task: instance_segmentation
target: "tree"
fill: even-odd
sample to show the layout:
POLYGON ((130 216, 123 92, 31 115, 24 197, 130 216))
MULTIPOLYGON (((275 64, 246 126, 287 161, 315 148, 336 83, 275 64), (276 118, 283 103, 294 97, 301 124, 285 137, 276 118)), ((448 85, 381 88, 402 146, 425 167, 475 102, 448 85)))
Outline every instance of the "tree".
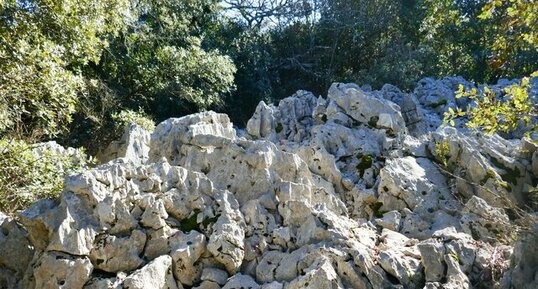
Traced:
POLYGON ((40 0, 34 1, 0 0, 0 72, 0 133, 13 135, 19 137, 30 137, 53 136, 59 133, 71 119, 72 114, 76 111, 77 95, 85 87, 80 69, 89 63, 98 61, 102 50, 108 46, 109 35, 115 35, 125 27, 129 17, 129 2, 125 0, 112 0, 96 1, 86 0, 74 1, 40 0))
POLYGON ((538 4, 536 1, 520 0, 503 1, 497 0, 489 0, 482 8, 479 18, 488 24, 487 29, 490 37, 487 41, 488 49, 492 52, 488 57, 488 62, 495 70, 499 71, 499 75, 516 77, 530 74, 538 69, 538 4))
POLYGON ((425 11, 425 16, 420 28, 422 35, 421 43, 431 51, 430 57, 432 58, 433 74, 437 76, 460 75, 468 79, 479 81, 485 80, 489 74, 488 66, 486 64, 487 51, 484 49, 485 27, 478 17, 481 12, 481 8, 487 0, 467 1, 437 0, 424 0, 423 4, 425 11))
POLYGON ((273 62, 272 43, 270 35, 250 28, 243 23, 225 18, 207 32, 203 45, 212 49, 218 49, 231 58, 237 69, 234 82, 236 89, 231 93, 225 96, 223 110, 231 117, 233 122, 241 126, 246 126, 247 121, 252 115, 257 104, 262 100, 267 102, 272 100, 275 79, 271 69, 273 62))
POLYGON ((304 79, 308 87, 313 86, 315 91, 325 91, 331 82, 340 81, 366 83, 379 87, 388 81, 406 88, 424 73, 419 64, 421 60, 421 49, 418 45, 418 27, 422 16, 421 7, 417 1, 402 0, 398 1, 370 1, 356 0, 350 1, 322 0, 313 5, 312 16, 290 24, 284 31, 275 31, 275 52, 280 60, 279 73, 284 80, 290 75, 294 75, 293 79, 304 79))
POLYGON ((213 17, 218 8, 214 0, 185 1, 166 0, 164 1, 140 0, 135 8, 137 19, 127 30, 121 33, 104 55, 101 64, 93 70, 111 87, 120 94, 124 106, 135 108, 141 107, 161 120, 171 116, 203 110, 222 102, 222 97, 233 89, 235 67, 229 58, 220 54, 218 50, 206 51, 201 46, 203 33, 214 21, 213 17))
POLYGON ((310 1, 298 0, 223 0, 224 9, 234 21, 245 24, 249 30, 260 30, 268 28, 266 27, 284 26, 288 24, 298 17, 303 16, 310 6, 310 1))
MULTIPOLYGON (((453 125, 456 118, 463 117, 468 118, 467 127, 484 130, 487 134, 492 134, 498 131, 508 132, 513 130, 522 124, 528 128, 529 133, 538 129, 535 123, 538 112, 536 101, 529 94, 531 87, 529 78, 524 76, 518 84, 512 84, 499 93, 486 86, 481 89, 474 88, 466 91, 461 86, 457 97, 467 97, 472 101, 465 111, 460 109, 455 110, 451 109, 445 114, 445 121, 453 125)), ((502 69, 507 73, 513 73, 513 65, 519 62, 522 57, 517 57, 524 51, 535 55, 538 50, 538 15, 538 5, 532 1, 497 1, 491 0, 482 6, 481 13, 478 17, 496 23, 496 25, 488 25, 488 29, 493 30, 493 41, 489 43, 489 47, 493 53, 489 58, 489 62, 493 64, 495 69, 502 69)), ((530 73, 538 68, 536 62, 528 62, 527 58, 524 65, 519 67, 518 72, 530 73)), ((531 73, 531 77, 538 77, 538 71, 531 73)))

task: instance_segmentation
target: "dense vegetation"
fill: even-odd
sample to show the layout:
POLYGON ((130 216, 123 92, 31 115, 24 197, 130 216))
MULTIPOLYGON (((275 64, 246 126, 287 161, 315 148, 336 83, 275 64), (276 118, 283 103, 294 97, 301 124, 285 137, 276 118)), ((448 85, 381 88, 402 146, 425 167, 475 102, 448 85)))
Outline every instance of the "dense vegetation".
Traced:
POLYGON ((85 136, 99 134, 105 141, 114 114, 124 109, 142 110, 157 120, 207 109, 224 110, 231 113, 238 125, 243 125, 259 100, 275 100, 290 95, 299 88, 322 94, 333 81, 348 81, 371 84, 376 88, 388 82, 410 90, 412 83, 424 76, 460 75, 477 82, 493 82, 502 77, 523 77, 538 69, 537 32, 538 5, 534 1, 450 0, 349 1, 327 0, 170 0, 162 1, 142 0, 68 1, 49 0, 27 1, 1 0, 0 5, 0 125, 1 134, 34 141, 54 137, 73 145, 87 145, 85 136))
MULTIPOLYGON (((411 89, 414 82, 425 76, 459 75, 476 82, 495 82, 498 78, 528 76, 538 69, 538 3, 533 0, 224 0, 0 0, 0 141, 1 149, 13 159, 19 159, 9 140, 15 139, 19 148, 31 143, 53 139, 70 146, 85 147, 92 155, 119 133, 115 123, 134 118, 144 123, 161 120, 202 110, 212 109, 229 113, 237 125, 243 126, 260 100, 275 101, 302 88, 322 95, 334 81, 366 83, 378 88, 385 83, 392 83, 404 89, 411 89)), ((476 127, 485 127, 489 131, 508 128, 513 124, 493 124, 488 121, 500 113, 533 113, 526 100, 526 93, 514 87, 519 96, 516 111, 502 106, 502 102, 486 116, 483 111, 470 111, 468 116, 477 120, 476 127)), ((463 92, 479 103, 487 98, 487 91, 463 92)), ((448 120, 466 114, 458 111, 448 116, 448 120)))

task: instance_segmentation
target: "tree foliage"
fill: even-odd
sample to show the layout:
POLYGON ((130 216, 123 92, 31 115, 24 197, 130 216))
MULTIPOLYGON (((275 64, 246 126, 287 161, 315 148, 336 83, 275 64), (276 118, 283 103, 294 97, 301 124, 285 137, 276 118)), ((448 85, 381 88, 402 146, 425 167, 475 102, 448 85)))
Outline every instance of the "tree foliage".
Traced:
POLYGON ((489 59, 490 66, 521 76, 523 74, 529 74, 538 69, 535 64, 538 60, 536 53, 538 49, 538 5, 535 1, 521 0, 489 0, 482 8, 479 18, 487 23, 487 29, 492 38, 487 42, 492 52, 489 59))
MULTIPOLYGON (((494 69, 503 69, 507 73, 513 73, 514 69, 520 73, 529 73, 538 68, 534 62, 528 59, 528 55, 535 55, 538 51, 538 5, 532 1, 517 0, 509 1, 491 0, 481 7, 481 14, 477 17, 484 20, 489 20, 494 23, 487 26, 488 30, 493 31, 494 39, 487 44, 492 53, 488 60, 494 69)), ((519 83, 508 86, 500 93, 487 86, 480 89, 473 88, 467 91, 460 87, 457 97, 467 97, 471 100, 471 104, 465 111, 460 109, 455 110, 451 109, 445 113, 445 122, 455 125, 454 119, 464 117, 468 119, 466 125, 470 128, 484 130, 488 135, 499 131, 506 132, 514 130, 521 125, 527 127, 528 133, 535 131, 538 127, 532 124, 533 118, 538 117, 536 104, 536 100, 531 98, 529 94, 531 87, 529 77, 523 77, 519 83)), ((538 77, 538 71, 531 73, 531 77, 538 77)))
POLYGON ((217 50, 207 51, 201 47, 202 32, 212 24, 212 17, 217 9, 216 1, 211 0, 189 1, 185 0, 177 1, 170 0, 162 1, 142 0, 137 5, 138 20, 118 37, 103 58, 103 63, 96 69, 112 87, 116 87, 125 100, 127 106, 142 106, 157 114, 165 113, 160 118, 172 116, 162 111, 172 104, 172 108, 181 111, 177 104, 187 103, 193 105, 195 110, 206 109, 213 105, 221 103, 221 97, 233 88, 235 67, 229 58, 220 54, 217 50), (157 104, 157 101, 166 102, 165 106, 157 104))
POLYGON ((18 136, 28 136, 55 135, 71 120, 71 116, 76 110, 78 92, 85 87, 80 69, 89 62, 98 62, 102 49, 109 45, 105 36, 117 34, 124 26, 129 14, 129 4, 127 0, 83 1, 62 1, 50 0, 28 1, 2 0, 0 4, 0 76, 0 132, 10 132, 18 136))
POLYGON ((62 190, 65 176, 78 172, 91 164, 91 160, 87 159, 84 151, 72 149, 64 150, 51 143, 46 143, 38 145, 33 145, 29 144, 24 141, 2 138, 0 141, 0 175, 0 211, 7 213, 12 213, 20 209, 24 209, 30 204, 39 199, 46 198, 56 198, 62 190))
POLYGON ((65 129, 75 116, 81 122, 96 122, 95 115, 87 115, 91 109, 81 109, 81 104, 92 105, 83 99, 96 99, 94 87, 106 87, 109 92, 118 96, 115 111, 108 111, 105 117, 110 118, 111 113, 124 107, 145 107, 151 114, 169 116, 177 112, 182 113, 209 108, 213 105, 222 103, 222 97, 233 89, 235 67, 229 58, 215 50, 207 51, 200 46, 204 30, 213 23, 218 8, 215 0, 182 0, 178 1, 126 0, 85 1, 31 0, 26 1, 2 0, 0 6, 0 133, 17 137, 37 139, 56 136, 65 129), (162 100, 169 100, 165 105, 162 100))
POLYGON ((141 108, 156 121, 201 110, 214 109, 228 111, 239 125, 245 124, 259 100, 272 102, 303 88, 322 95, 332 82, 355 82, 379 88, 385 83, 392 83, 404 89, 412 89, 415 82, 425 76, 461 75, 474 82, 493 82, 502 77, 521 77, 538 70, 537 33, 537 6, 535 1, 519 0, 374 0, 277 0, 122 0, 116 1, 0 0, 0 134, 32 139, 58 137, 73 145, 89 145, 83 141, 93 135, 106 140, 107 128, 114 125, 112 115, 126 109, 135 110, 141 108))
MULTIPOLYGON (((457 98, 466 97, 470 99, 471 103, 465 111, 459 108, 455 110, 451 108, 445 113, 445 122, 455 125, 454 119, 460 117, 468 118, 467 127, 474 129, 480 129, 486 132, 486 134, 492 134, 499 131, 508 132, 515 130, 520 124, 529 127, 532 123, 532 118, 538 116, 534 101, 530 98, 529 93, 530 86, 529 82, 529 78, 523 78, 520 83, 511 85, 505 88, 499 93, 486 86, 481 89, 473 88, 469 90, 465 90, 463 86, 460 86, 457 98)), ((535 126, 529 130, 536 130, 535 126)))

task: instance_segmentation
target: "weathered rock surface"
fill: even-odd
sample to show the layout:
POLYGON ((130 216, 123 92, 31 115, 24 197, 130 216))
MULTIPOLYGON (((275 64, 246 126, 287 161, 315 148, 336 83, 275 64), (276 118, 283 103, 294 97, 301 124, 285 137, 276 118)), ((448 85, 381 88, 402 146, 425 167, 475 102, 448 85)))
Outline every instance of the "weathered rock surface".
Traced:
POLYGON ((112 142, 106 149, 99 151, 97 157, 100 162, 104 163, 117 158, 126 158, 138 164, 141 164, 147 161, 149 154, 151 133, 140 126, 135 124, 131 124, 126 127, 124 132, 120 140, 112 142))
POLYGON ((460 78, 446 78, 441 80, 423 79, 411 94, 387 84, 378 92, 351 84, 333 84, 326 99, 301 91, 273 106, 261 102, 247 126, 245 137, 239 137, 227 115, 207 112, 164 121, 151 133, 134 126, 128 127, 121 141, 112 144, 102 158, 107 163, 66 179, 64 191, 58 200, 40 200, 19 215, 17 219, 0 216, 0 288, 67 288, 103 289, 168 288, 230 289, 247 288, 276 289, 314 288, 536 288, 537 269, 536 235, 528 235, 512 247, 518 214, 512 208, 526 204, 534 211, 532 194, 538 175, 538 148, 531 139, 505 139, 499 136, 482 136, 464 129, 439 128, 445 108, 466 105, 465 100, 453 97, 458 84, 471 85, 460 78))

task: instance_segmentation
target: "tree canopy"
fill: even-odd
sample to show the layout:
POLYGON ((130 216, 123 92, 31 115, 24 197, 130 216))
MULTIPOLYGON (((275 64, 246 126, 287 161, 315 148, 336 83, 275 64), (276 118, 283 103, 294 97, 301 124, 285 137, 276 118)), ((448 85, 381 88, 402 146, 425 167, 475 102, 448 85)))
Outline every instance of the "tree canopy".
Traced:
POLYGON ((230 113, 235 123, 243 126, 260 100, 274 101, 303 89, 322 95, 332 82, 355 82, 379 87, 385 83, 391 83, 408 90, 417 80, 426 76, 460 75, 474 82, 494 82, 499 78, 528 76, 538 69, 537 5, 535 1, 463 0, 349 0, 222 0, 106 0, 102 1, 38 0, 0 0, 0 133, 4 136, 38 140, 55 138, 73 145, 89 145, 83 142, 91 135, 106 135, 115 115, 123 110, 142 111, 155 120, 212 108, 230 113))

